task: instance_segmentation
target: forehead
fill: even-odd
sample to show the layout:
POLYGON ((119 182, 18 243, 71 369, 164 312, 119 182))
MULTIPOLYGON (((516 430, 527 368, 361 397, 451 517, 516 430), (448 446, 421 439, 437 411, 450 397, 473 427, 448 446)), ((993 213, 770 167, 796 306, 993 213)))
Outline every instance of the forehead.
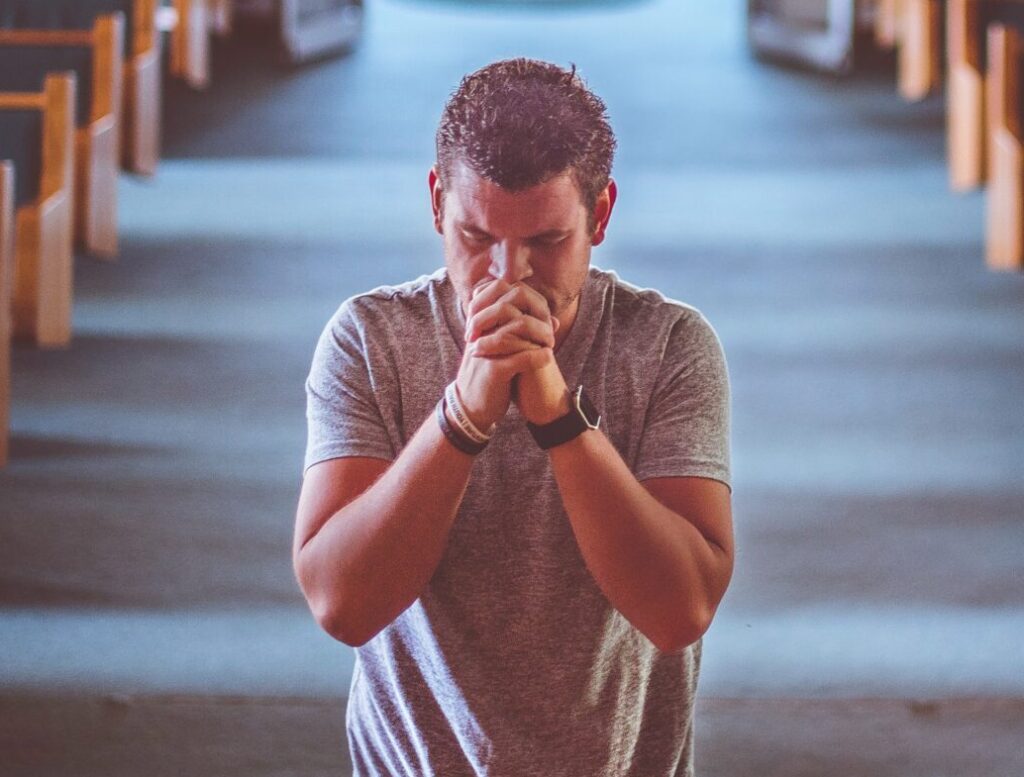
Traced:
POLYGON ((531 188, 513 192, 501 187, 478 174, 462 161, 454 163, 446 195, 446 206, 453 218, 493 234, 520 234, 527 235, 549 230, 572 229, 580 219, 584 210, 577 186, 568 172, 561 174, 531 188))

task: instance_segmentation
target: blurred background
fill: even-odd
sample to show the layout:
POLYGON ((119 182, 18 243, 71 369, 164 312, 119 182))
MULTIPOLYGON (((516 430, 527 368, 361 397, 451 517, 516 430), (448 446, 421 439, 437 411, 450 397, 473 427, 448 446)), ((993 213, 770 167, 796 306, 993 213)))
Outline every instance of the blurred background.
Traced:
MULTIPOLYGON (((81 132, 103 109, 78 106, 76 148, 122 168, 109 176, 77 157, 79 188, 64 198, 21 145, 24 125, 0 123, 0 157, 28 156, 6 167, 7 217, 0 220, 15 337, 3 331, 5 467, 0 472, 0 775, 349 775, 343 719, 354 651, 318 630, 291 573, 290 543, 305 440, 304 382, 319 331, 343 299, 381 284, 407 281, 444 263, 426 188, 440 109, 463 75, 501 57, 528 56, 571 65, 605 101, 620 145, 614 168, 620 199, 594 264, 700 308, 720 335, 729 364, 733 405, 732 456, 737 559, 732 585, 705 640, 695 736, 697 773, 709 777, 785 775, 1024 775, 1024 306, 1020 65, 1019 3, 629 0, 367 0, 364 4, 196 1, 133 5, 119 27, 124 80, 115 73, 108 125, 81 132), (73 236, 40 239, 47 191, 73 236), (36 297, 21 268, 32 261, 56 280, 36 297), (32 304, 57 288, 66 309, 32 304), (100 141, 113 125, 122 127, 115 154, 100 141)), ((63 25, 62 11, 31 17, 48 3, 2 1, 0 54, 0 103, 10 108, 47 123, 85 95, 97 101, 101 56, 63 99, 57 81, 30 80, 24 25, 63 25)), ((95 29, 76 46, 98 52, 95 29)))

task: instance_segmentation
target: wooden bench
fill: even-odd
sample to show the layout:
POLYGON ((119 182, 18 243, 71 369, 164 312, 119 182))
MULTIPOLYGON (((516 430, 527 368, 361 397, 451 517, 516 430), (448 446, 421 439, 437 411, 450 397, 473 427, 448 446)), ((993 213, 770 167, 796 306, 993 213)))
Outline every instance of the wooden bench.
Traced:
POLYGON ((14 158, 16 167, 15 194, 15 268, 12 303, 12 336, 27 339, 43 347, 67 346, 71 338, 72 281, 73 165, 75 79, 72 73, 48 75, 41 93, 0 93, 0 158, 14 158))
POLYGON ((947 114, 947 155, 951 189, 955 191, 966 191, 980 186, 985 177, 984 82, 985 24, 982 13, 983 0, 949 0, 947 12, 947 55, 948 65, 947 114))
POLYGON ((987 32, 987 63, 985 100, 987 109, 988 191, 986 226, 986 258, 989 268, 1001 270, 1024 270, 1024 134, 1022 130, 1024 105, 1024 19, 1020 24, 998 23, 989 24, 987 32))
POLYGON ((172 74, 182 79, 195 89, 203 89, 208 86, 210 78, 209 51, 209 40, 212 21, 210 17, 207 0, 173 0, 173 6, 177 12, 178 21, 171 33, 169 69, 172 74))
POLYGON ((156 14, 161 0, 0 0, 0 28, 57 29, 91 29, 98 14, 122 12, 125 18, 124 52, 123 57, 122 163, 125 169, 138 174, 151 175, 156 172, 160 153, 162 79, 160 44, 161 39, 156 27, 156 14))
POLYGON ((123 163, 126 169, 142 175, 151 175, 156 172, 160 155, 161 118, 162 102, 161 39, 156 27, 157 0, 132 0, 126 39, 127 53, 124 65, 123 92, 124 96, 123 127, 124 148, 123 163))
POLYGON ((234 8, 232 0, 208 0, 209 4, 209 21, 211 30, 218 36, 225 37, 231 34, 233 28, 234 12, 234 8))
POLYGON ((875 42, 880 48, 888 50, 895 48, 898 42, 899 36, 898 32, 899 16, 898 0, 875 0, 874 34, 875 42))
POLYGON ((119 14, 97 16, 92 30, 0 30, 0 89, 7 91, 25 91, 40 87, 49 71, 73 70, 77 75, 75 173, 75 236, 77 244, 89 254, 110 258, 117 254, 117 182, 120 165, 120 120, 122 75, 123 17, 119 14))
POLYGON ((901 17, 897 22, 899 41, 898 66, 898 91, 907 101, 918 101, 940 88, 942 81, 942 34, 943 6, 941 0, 900 0, 896 8, 901 17))
POLYGON ((11 376, 10 352, 11 330, 11 295, 14 273, 14 164, 8 160, 0 160, 0 467, 6 466, 8 458, 11 376))
POLYGON ((918 101, 935 91, 942 84, 942 34, 943 0, 874 0, 874 41, 881 49, 897 51, 897 87, 900 94, 908 101, 918 101))

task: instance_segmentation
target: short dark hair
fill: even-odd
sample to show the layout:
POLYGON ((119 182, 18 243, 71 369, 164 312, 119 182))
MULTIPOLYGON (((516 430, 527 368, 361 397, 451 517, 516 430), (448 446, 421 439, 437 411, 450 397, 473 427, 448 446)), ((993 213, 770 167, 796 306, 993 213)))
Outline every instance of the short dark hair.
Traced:
POLYGON ((591 220, 597 199, 609 182, 616 141, 607 116, 605 103, 586 87, 573 64, 570 71, 548 62, 524 58, 496 61, 464 77, 445 105, 436 135, 437 164, 442 193, 451 177, 455 161, 462 160, 477 174, 510 191, 524 190, 566 172, 572 176, 591 220))

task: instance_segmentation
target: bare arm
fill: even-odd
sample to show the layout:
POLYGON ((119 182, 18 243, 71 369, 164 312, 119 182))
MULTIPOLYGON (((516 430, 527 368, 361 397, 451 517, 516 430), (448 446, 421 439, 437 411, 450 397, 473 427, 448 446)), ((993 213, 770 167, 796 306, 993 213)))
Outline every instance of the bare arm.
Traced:
MULTIPOLYGON (((298 504, 292 562, 301 588, 319 624, 335 638, 352 646, 362 645, 390 623, 417 599, 440 563, 450 531, 469 480, 473 457, 458 450, 445 438, 432 412, 390 466, 387 461, 363 457, 332 459, 308 468, 298 504)), ((515 375, 536 368, 550 358, 553 336, 550 326, 525 315, 494 332, 491 356, 481 359, 468 346, 458 373, 460 393, 472 402, 482 429, 504 417, 511 400, 511 382, 515 375)), ((470 311, 492 304, 503 289, 496 288, 476 299, 470 311)))
POLYGON ((607 437, 600 431, 588 431, 570 442, 550 449, 551 462, 564 505, 586 565, 609 601, 662 651, 673 651, 697 641, 707 629, 731 579, 734 553, 729 489, 720 481, 696 477, 659 478, 639 484, 607 437))
POLYGON ((364 458, 334 459, 312 466, 306 474, 298 506, 293 554, 296 577, 320 625, 332 636, 354 647, 365 643, 414 602, 440 563, 451 527, 468 482, 473 459, 448 443, 431 413, 394 462, 364 458))
MULTIPOLYGON (((553 472, 578 545, 590 573, 613 606, 660 649, 667 652, 692 644, 707 630, 731 578, 734 557, 730 492, 723 482, 703 477, 660 477, 640 483, 603 432, 591 430, 549 451, 553 472)), ((567 386, 553 355, 537 369, 516 376, 517 402, 525 418, 543 425, 569 411, 567 386)), ((482 354, 490 353, 490 338, 484 335, 477 342, 482 354)), ((470 321, 471 337, 477 335, 470 321)))
MULTIPOLYGON (((730 491, 725 484, 711 478, 695 477, 654 478, 640 484, 602 430, 588 430, 574 439, 549 450, 552 469, 578 545, 590 573, 613 606, 662 651, 669 652, 692 644, 706 632, 732 576, 734 553, 730 491)), ((568 412, 567 388, 553 360, 540 370, 519 376, 519 408, 537 423, 545 423, 568 412)))

